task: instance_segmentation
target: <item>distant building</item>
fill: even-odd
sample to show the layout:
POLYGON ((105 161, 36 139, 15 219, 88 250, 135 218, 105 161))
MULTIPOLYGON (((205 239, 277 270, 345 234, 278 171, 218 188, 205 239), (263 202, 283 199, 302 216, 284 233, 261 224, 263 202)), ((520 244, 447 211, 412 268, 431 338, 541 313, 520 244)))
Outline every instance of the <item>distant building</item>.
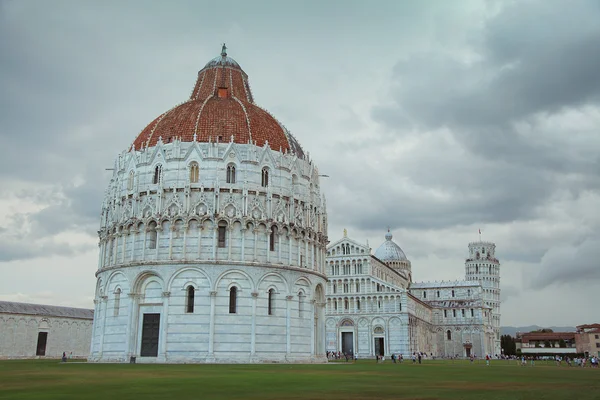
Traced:
POLYGON ((576 332, 530 332, 528 333, 517 333, 516 342, 516 348, 521 350, 521 354, 546 354, 550 355, 565 354, 574 354, 578 353, 576 346, 576 332), (564 341, 564 347, 560 347, 561 343, 561 340, 564 341))
POLYGON ((75 358, 87 358, 90 348, 93 318, 93 310, 85 309, 0 301, 0 359, 27 358, 37 358, 41 357, 58 358, 64 353, 75 358))
POLYGON ((416 351, 445 357, 456 356, 463 357, 501 354, 499 343, 500 316, 499 311, 499 262, 494 256, 495 244, 487 242, 469 243, 469 256, 465 263, 466 280, 443 282, 412 282, 412 265, 400 247, 392 239, 392 234, 388 232, 383 243, 372 256, 369 246, 348 238, 345 230, 344 237, 327 247, 326 328, 327 350, 354 354, 359 358, 367 358, 381 355, 402 354, 406 356, 416 351))
POLYGON ((577 330, 576 343, 577 353, 586 353, 589 355, 596 355, 600 356, 600 324, 596 323, 597 324, 584 325, 580 325, 576 327, 577 330))

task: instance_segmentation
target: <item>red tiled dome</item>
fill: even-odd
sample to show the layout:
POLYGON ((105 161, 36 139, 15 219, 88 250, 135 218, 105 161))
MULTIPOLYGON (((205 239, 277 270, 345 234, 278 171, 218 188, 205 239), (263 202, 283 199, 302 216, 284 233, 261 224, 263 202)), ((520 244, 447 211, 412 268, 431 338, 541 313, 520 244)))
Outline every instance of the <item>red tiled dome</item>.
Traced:
POLYGON ((229 142, 232 136, 235 143, 246 144, 251 141, 261 148, 267 141, 272 150, 291 151, 300 157, 304 156, 302 149, 293 136, 272 116, 254 103, 247 76, 236 61, 228 56, 224 45, 220 56, 208 62, 204 68, 200 71, 190 99, 157 117, 139 134, 133 143, 136 149, 154 146, 160 137, 165 144, 177 138, 183 141, 193 141, 195 134, 197 142, 229 142))

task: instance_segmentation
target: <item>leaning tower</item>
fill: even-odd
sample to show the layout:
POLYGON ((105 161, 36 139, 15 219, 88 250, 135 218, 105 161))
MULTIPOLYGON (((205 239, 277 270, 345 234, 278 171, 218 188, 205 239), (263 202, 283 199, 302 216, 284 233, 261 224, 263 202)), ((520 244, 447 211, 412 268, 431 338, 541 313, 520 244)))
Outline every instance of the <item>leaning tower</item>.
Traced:
POLYGON ((469 256, 466 260, 465 264, 466 280, 471 281, 479 281, 483 289, 485 306, 490 307, 492 311, 491 320, 491 324, 493 328, 494 337, 490 353, 492 349, 494 354, 501 354, 500 337, 500 264, 498 260, 495 256, 495 243, 479 241, 469 243, 469 256))

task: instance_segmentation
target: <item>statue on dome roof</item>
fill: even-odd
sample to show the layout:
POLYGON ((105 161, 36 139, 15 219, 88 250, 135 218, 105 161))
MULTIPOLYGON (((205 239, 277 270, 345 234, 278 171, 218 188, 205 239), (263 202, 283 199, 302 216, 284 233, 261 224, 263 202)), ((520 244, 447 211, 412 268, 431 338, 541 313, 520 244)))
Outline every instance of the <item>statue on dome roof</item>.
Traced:
POLYGON ((225 43, 223 43, 222 48, 221 55, 222 57, 226 57, 227 55, 227 48, 225 43))

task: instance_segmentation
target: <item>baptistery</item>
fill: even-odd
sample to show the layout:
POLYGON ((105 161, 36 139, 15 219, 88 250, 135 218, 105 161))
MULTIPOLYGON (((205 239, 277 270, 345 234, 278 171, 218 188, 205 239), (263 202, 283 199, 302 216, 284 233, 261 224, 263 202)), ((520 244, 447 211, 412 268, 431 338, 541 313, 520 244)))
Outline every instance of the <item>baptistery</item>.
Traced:
POLYGON ((324 198, 320 194, 319 171, 291 133, 273 116, 255 103, 246 73, 223 46, 221 55, 209 61, 199 72, 189 99, 158 116, 143 129, 128 149, 117 156, 102 206, 93 334, 89 362, 165 362, 169 363, 210 362, 325 362, 324 310, 325 258, 327 239, 327 217, 324 198))

